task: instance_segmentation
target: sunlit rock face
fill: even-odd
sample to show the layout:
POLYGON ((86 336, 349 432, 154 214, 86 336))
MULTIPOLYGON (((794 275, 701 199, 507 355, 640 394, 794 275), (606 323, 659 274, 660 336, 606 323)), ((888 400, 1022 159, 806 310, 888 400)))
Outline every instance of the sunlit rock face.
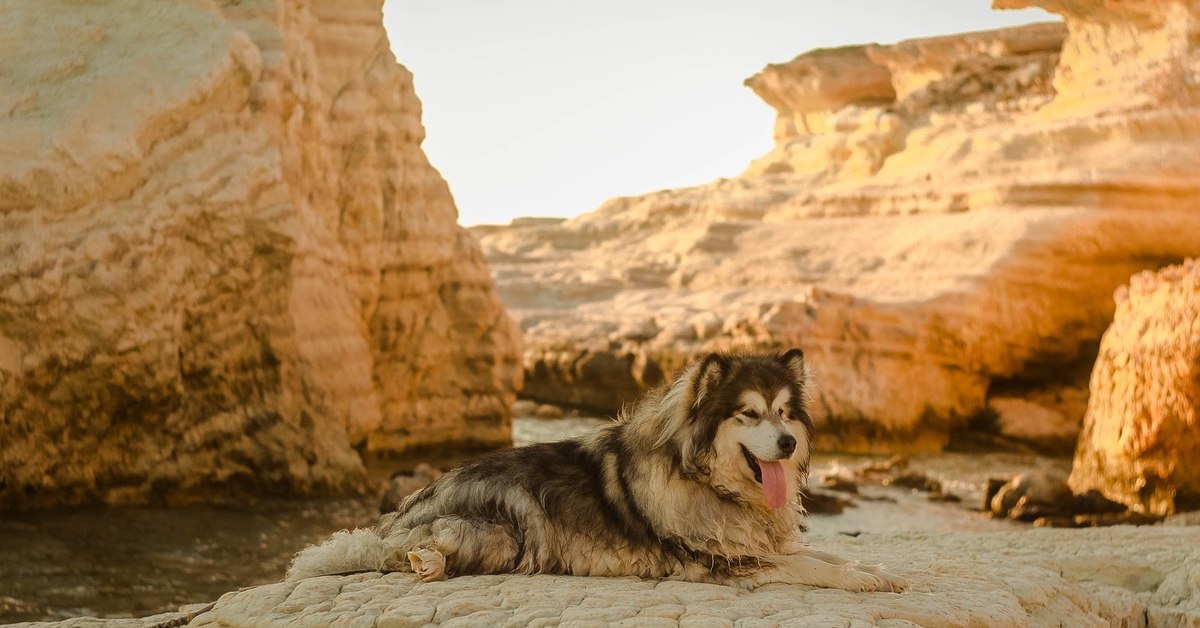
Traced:
POLYGON ((1116 291, 1116 317, 1103 338, 1091 383, 1091 396, 1070 479, 1071 487, 1079 493, 1093 488, 1136 509, 1155 514, 1170 514, 1177 509, 1200 508, 1200 409, 1200 260, 1190 260, 1184 264, 1133 276, 1128 286, 1116 291))
POLYGON ((410 74, 391 56, 378 2, 170 2, 128 0, 78 3, 68 11, 49 10, 38 0, 20 0, 5 7, 0 35, 0 307, 0 508, 66 503, 219 500, 245 492, 303 493, 355 489, 363 480, 359 452, 498 445, 510 442, 510 407, 520 376, 518 332, 503 312, 476 242, 459 226, 447 186, 419 149, 424 133, 410 74))
POLYGON ((1062 48, 1062 62, 1055 72, 1053 84, 1058 94, 1054 107, 1065 114, 1150 108, 1160 105, 1196 104, 1200 96, 1200 52, 1195 44, 1200 28, 1200 8, 1192 0, 1124 0, 1118 3, 1095 0, 993 0, 996 8, 1014 8, 1041 7, 1064 17, 1070 33, 1062 48))
MULTIPOLYGON (((747 84, 777 110, 774 148, 740 175, 697 187, 611 200, 589 214, 564 222, 530 221, 477 229, 506 303, 526 333, 526 394, 535 399, 614 411, 638 391, 661 382, 690 357, 713 348, 802 346, 815 370, 814 408, 821 447, 856 450, 936 450, 946 445, 950 433, 967 424, 1018 431, 1010 435, 1060 447, 1073 441, 1082 419, 1087 379, 1101 335, 1113 318, 1112 291, 1134 273, 1200 255, 1200 114, 1189 88, 1166 89, 1181 59, 1195 59, 1198 39, 1163 35, 1146 54, 1127 55, 1109 2, 1073 2, 1062 23, 809 53, 748 78, 747 84), (1143 98, 1147 68, 1163 69, 1153 99, 1143 98), (1038 417, 1054 417, 1055 426, 1042 426, 1038 417), (1007 400, 989 409, 990 398, 1007 400)), ((1174 34, 1185 5, 1138 3, 1147 23, 1174 34)))

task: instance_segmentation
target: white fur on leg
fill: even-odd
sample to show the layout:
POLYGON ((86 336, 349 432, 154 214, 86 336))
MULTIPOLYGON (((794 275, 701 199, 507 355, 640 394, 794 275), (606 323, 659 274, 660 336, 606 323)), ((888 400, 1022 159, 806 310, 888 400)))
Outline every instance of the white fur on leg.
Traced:
POLYGON ((320 545, 308 547, 297 554, 294 558, 286 576, 286 580, 297 580, 315 576, 342 573, 353 571, 381 571, 390 552, 383 540, 371 529, 357 529, 352 531, 342 530, 320 545))
POLYGON ((814 552, 771 557, 774 567, 767 569, 742 583, 752 588, 770 583, 789 583, 840 589, 858 592, 878 591, 904 593, 909 587, 907 580, 888 574, 874 566, 860 566, 830 554, 814 552))
POLYGON ((445 557, 441 552, 431 548, 416 548, 406 554, 414 572, 420 577, 423 582, 431 582, 446 579, 445 566, 445 557))

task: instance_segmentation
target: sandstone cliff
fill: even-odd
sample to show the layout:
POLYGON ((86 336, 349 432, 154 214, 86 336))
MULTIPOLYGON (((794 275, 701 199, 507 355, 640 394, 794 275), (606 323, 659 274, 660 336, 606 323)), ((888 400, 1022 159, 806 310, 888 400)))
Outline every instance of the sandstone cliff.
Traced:
POLYGON ((243 491, 319 492, 353 489, 363 481, 359 452, 400 452, 424 447, 501 445, 510 442, 510 405, 520 377, 518 333, 502 311, 478 247, 459 226, 449 189, 419 149, 424 133, 410 74, 391 56, 378 2, 248 0, 236 3, 105 0, 52 11, 36 0, 19 0, 0 8, 0 407, 0 508, 97 501, 225 499, 243 491))
POLYGON ((1112 325, 1104 335, 1091 381, 1091 395, 1070 481, 1076 493, 1096 489, 1135 508, 1155 514, 1172 514, 1175 510, 1200 508, 1200 470, 1195 463, 1200 459, 1200 260, 1190 260, 1183 265, 1135 275, 1128 286, 1116 291, 1117 312, 1112 325))
POLYGON ((611 200, 593 212, 565 222, 528 221, 477 230, 507 305, 526 333, 526 395, 542 401, 587 405, 610 413, 642 389, 657 384, 690 356, 713 347, 802 346, 816 372, 819 446, 855 450, 938 449, 964 424, 995 424, 1014 435, 1062 448, 1074 442, 1085 406, 1086 380, 1101 335, 1113 317, 1112 291, 1133 273, 1200 254, 1200 153, 1196 77, 1195 5, 1168 1, 1114 5, 1098 1, 1046 2, 1042 5, 1065 14, 1065 23, 812 52, 763 70, 746 83, 777 111, 774 148, 739 176, 702 186, 611 200))

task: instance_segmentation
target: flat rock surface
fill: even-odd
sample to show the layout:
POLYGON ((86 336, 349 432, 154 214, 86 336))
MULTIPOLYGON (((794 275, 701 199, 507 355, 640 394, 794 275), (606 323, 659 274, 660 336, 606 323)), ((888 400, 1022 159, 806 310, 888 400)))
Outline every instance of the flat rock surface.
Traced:
MULTIPOLYGON (((191 626, 261 625, 322 626, 526 626, 551 625, 724 626, 985 626, 1200 625, 1200 528, 1155 526, 1076 530, 1037 529, 1018 532, 933 534, 921 533, 812 537, 815 546, 864 561, 880 563, 913 581, 913 590, 907 594, 861 593, 772 584, 753 591, 693 583, 551 576, 475 576, 422 585, 410 575, 368 573, 271 584, 228 593, 192 621, 191 626)), ((170 615, 140 621, 114 620, 103 625, 151 626, 170 615)), ((100 620, 76 619, 57 624, 61 626, 101 625, 100 620)))

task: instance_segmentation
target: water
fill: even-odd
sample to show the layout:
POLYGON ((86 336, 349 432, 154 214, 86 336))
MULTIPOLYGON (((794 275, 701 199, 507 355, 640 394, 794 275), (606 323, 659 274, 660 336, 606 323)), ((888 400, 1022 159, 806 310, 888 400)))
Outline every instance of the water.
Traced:
MULTIPOLYGON (((165 508, 156 507, 96 508, 0 515, 0 622, 57 619, 87 615, 105 617, 142 616, 175 609, 184 604, 212 601, 227 591, 280 580, 293 553, 339 529, 371 524, 378 515, 376 498, 318 501, 266 500, 238 509, 207 507, 165 508)), ((987 477, 1005 477, 1033 468, 1069 469, 1069 461, 1004 454, 943 455, 913 459, 912 468, 941 480, 947 489, 965 498, 962 504, 929 503, 922 494, 886 487, 861 487, 863 495, 889 498, 896 501, 861 501, 842 515, 809 517, 810 532, 814 535, 873 533, 888 530, 995 530, 1016 528, 1017 524, 986 519, 970 510, 978 504, 987 477)), ((523 419, 514 424, 514 438, 518 444, 556 439, 585 432, 601 422, 593 419, 569 418, 554 420, 523 419)), ((814 476, 861 464, 874 458, 854 456, 819 456, 814 462, 814 476)), ((387 477, 388 468, 372 468, 372 475, 387 477)))
POLYGON ((327 536, 334 530, 368 523, 378 514, 375 505, 353 500, 316 502, 268 501, 240 510, 205 507, 167 508, 148 507, 83 509, 3 516, 0 530, 0 622, 64 618, 85 615, 108 617, 142 616, 176 608, 183 604, 215 600, 221 594, 244 586, 280 580, 294 551, 327 536))

